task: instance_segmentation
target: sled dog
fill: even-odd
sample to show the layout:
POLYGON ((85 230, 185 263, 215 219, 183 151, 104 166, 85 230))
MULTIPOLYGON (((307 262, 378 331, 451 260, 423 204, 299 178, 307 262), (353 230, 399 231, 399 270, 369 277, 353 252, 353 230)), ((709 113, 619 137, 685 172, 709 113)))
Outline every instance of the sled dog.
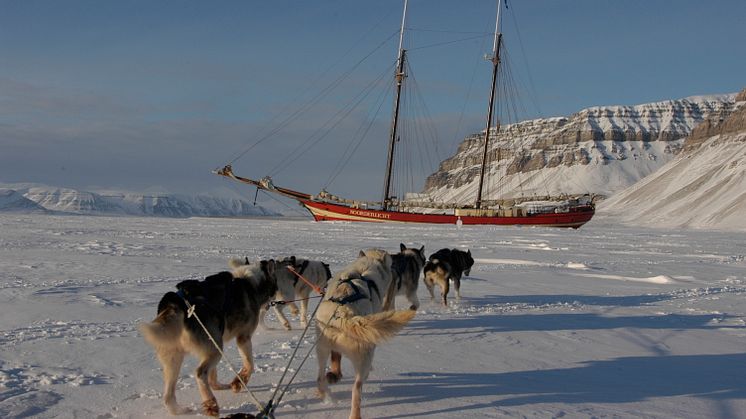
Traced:
POLYGON ((195 375, 202 400, 202 413, 209 416, 219 416, 218 403, 212 391, 230 388, 237 392, 243 388, 237 376, 230 385, 218 383, 216 367, 220 359, 220 353, 196 319, 188 316, 188 302, 217 344, 222 348, 224 343, 235 338, 243 363, 239 375, 244 383, 248 382, 253 371, 252 336, 258 325, 260 307, 266 304, 277 291, 276 280, 274 276, 275 262, 271 260, 237 268, 230 272, 222 272, 208 277, 203 280, 185 280, 176 285, 178 292, 167 292, 158 303, 157 316, 152 322, 140 324, 139 328, 148 343, 152 345, 163 368, 164 388, 163 402, 171 414, 184 414, 191 410, 178 406, 175 395, 176 382, 185 356, 189 352, 200 360, 195 375))
MULTIPOLYGON (((302 327, 307 327, 308 300, 313 290, 311 286, 287 269, 291 267, 314 285, 323 289, 332 275, 328 264, 318 261, 298 258, 291 256, 278 261, 275 271, 275 275, 277 282, 278 291, 275 298, 281 301, 290 301, 286 304, 273 305, 278 319, 286 330, 291 330, 291 325, 282 310, 285 305, 289 306, 292 315, 299 315, 299 309, 293 300, 300 299, 300 322, 302 327)), ((237 266, 246 262, 239 259, 234 259, 229 263, 233 266, 237 266)), ((263 327, 267 309, 263 308, 260 318, 260 323, 263 327)))
POLYGON ((469 275, 472 266, 474 262, 469 249, 465 252, 457 249, 449 249, 445 248, 438 251, 431 255, 424 267, 424 282, 432 299, 434 299, 434 285, 436 284, 440 287, 443 305, 447 306, 447 296, 449 289, 449 280, 453 281, 457 299, 460 299, 460 282, 462 275, 469 275))
POLYGON ((329 282, 325 296, 316 314, 317 347, 316 348, 319 367, 317 378, 319 396, 323 399, 332 399, 328 383, 336 383, 341 377, 341 355, 349 358, 355 369, 355 380, 352 391, 350 418, 355 419, 360 418, 360 409, 362 386, 369 374, 376 345, 398 333, 415 315, 415 311, 409 310, 393 311, 383 311, 383 302, 389 292, 392 297, 395 290, 391 268, 392 260, 388 253, 379 249, 371 249, 360 252, 359 258, 335 275, 329 282), (331 370, 326 374, 326 364, 331 355, 331 370))
POLYGON ((392 255, 392 271, 394 280, 396 283, 396 291, 395 295, 405 295, 410 304, 410 310, 417 310, 420 304, 417 294, 418 285, 421 272, 426 261, 426 257, 424 251, 424 245, 420 249, 412 248, 408 248, 402 243, 400 246, 400 252, 392 255))

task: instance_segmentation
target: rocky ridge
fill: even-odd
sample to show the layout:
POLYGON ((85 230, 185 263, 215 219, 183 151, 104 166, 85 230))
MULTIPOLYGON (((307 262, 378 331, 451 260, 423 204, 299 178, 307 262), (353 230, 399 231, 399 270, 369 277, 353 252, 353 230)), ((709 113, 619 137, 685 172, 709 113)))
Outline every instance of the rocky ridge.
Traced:
POLYGON ((746 154, 746 89, 736 97, 735 110, 727 117, 717 121, 709 121, 695 128, 691 136, 686 139, 683 152, 659 170, 636 184, 620 192, 600 205, 599 210, 601 214, 613 216, 625 223, 660 227, 705 228, 736 230, 746 230, 746 154))
MULTIPOLYGON (((675 157, 681 150, 685 139, 695 127, 703 123, 716 123, 728 117, 733 110, 736 94, 699 96, 632 106, 608 106, 587 108, 568 117, 557 117, 531 120, 503 126, 498 132, 491 132, 491 147, 488 153, 491 163, 488 168, 489 178, 486 187, 489 198, 540 195, 563 193, 593 193, 607 196, 632 184, 653 172, 675 157)), ((467 137, 461 144, 456 154, 441 163, 439 170, 428 177, 423 191, 434 199, 455 201, 474 194, 480 168, 484 132, 467 137)))

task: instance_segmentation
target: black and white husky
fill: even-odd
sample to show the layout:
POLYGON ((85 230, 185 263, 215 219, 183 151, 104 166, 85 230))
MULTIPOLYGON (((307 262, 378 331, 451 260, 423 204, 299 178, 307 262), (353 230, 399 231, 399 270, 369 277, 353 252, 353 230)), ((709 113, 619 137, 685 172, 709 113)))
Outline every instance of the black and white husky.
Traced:
MULTIPOLYGON (((291 267, 316 287, 323 289, 332 275, 328 264, 318 261, 297 258, 293 255, 277 261, 275 272, 278 290, 275 298, 280 301, 289 302, 285 304, 274 304, 273 307, 278 319, 286 330, 291 330, 290 322, 285 316, 282 310, 285 305, 289 306, 292 315, 299 315, 299 309, 293 300, 300 299, 300 322, 302 327, 307 327, 308 300, 313 290, 310 285, 291 272, 287 268, 291 267)), ((234 258, 229 261, 229 265, 234 268, 249 264, 248 258, 242 259, 234 258)), ((266 308, 263 308, 260 317, 260 325, 265 328, 266 308)))
POLYGON ((392 259, 388 253, 379 249, 371 249, 365 251, 361 251, 359 257, 330 280, 325 296, 316 313, 317 346, 317 357, 319 364, 317 379, 319 395, 324 399, 330 399, 331 395, 328 384, 337 382, 341 376, 341 356, 343 355, 350 360, 355 370, 355 380, 352 390, 351 408, 349 417, 355 419, 360 418, 360 407, 362 387, 370 372, 376 345, 398 333, 414 316, 416 312, 412 310, 391 311, 383 311, 385 295, 395 291, 391 285, 395 285, 391 269, 392 259), (326 374, 326 363, 331 356, 331 370, 326 374))
POLYGON ((410 304, 410 310, 417 310, 420 304, 417 294, 418 285, 420 276, 426 261, 426 257, 424 251, 424 245, 420 249, 412 248, 407 248, 404 244, 400 244, 400 252, 392 255, 392 271, 394 280, 396 283, 396 295, 405 295, 410 304))
POLYGON ((248 265, 207 277, 203 280, 185 280, 176 285, 178 291, 165 293, 158 305, 157 316, 151 323, 142 323, 139 328, 144 337, 154 348, 163 368, 164 388, 163 401, 170 414, 184 414, 191 410, 178 406, 175 395, 176 383, 185 354, 190 353, 200 359, 195 375, 202 399, 202 411, 205 415, 218 416, 219 408, 215 397, 211 390, 217 390, 230 388, 239 392, 243 386, 237 376, 230 385, 218 383, 216 367, 221 357, 220 352, 194 317, 188 317, 188 303, 194 307, 194 311, 216 343, 222 348, 224 343, 235 338, 244 364, 239 372, 242 382, 247 383, 253 371, 252 336, 258 325, 260 308, 274 296, 277 290, 274 261, 264 261, 256 264, 248 265))
POLYGON ((449 280, 453 281, 457 299, 460 299, 460 282, 462 275, 469 275, 474 262, 469 249, 465 252, 457 249, 449 249, 445 248, 438 251, 430 256, 428 261, 424 267, 424 282, 429 292, 432 300, 434 297, 433 287, 436 283, 441 289, 442 304, 447 306, 447 296, 449 289, 449 280))

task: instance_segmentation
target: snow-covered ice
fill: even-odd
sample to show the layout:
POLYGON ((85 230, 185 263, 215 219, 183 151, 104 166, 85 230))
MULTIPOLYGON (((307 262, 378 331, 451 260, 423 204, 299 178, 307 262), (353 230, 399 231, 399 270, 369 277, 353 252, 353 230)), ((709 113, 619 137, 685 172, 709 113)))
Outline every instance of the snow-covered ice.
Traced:
MULTIPOLYGON (((435 417, 622 418, 746 418, 746 253, 744 233, 647 229, 617 226, 600 217, 578 230, 536 228, 315 223, 308 220, 102 217, 7 213, 0 216, 0 418, 131 418, 168 416, 161 402, 162 380, 158 361, 135 329, 138 322, 153 319, 159 298, 183 278, 199 278, 226 269, 229 257, 246 256, 253 259, 294 255, 326 261, 336 271, 353 259, 361 248, 380 247, 396 252, 400 243, 425 247, 428 254, 442 247, 470 248, 476 260, 471 276, 462 281, 462 299, 446 308, 430 302, 424 287, 420 287, 421 307, 412 323, 397 337, 377 349, 373 373, 363 388, 363 416, 381 418, 435 417)), ((345 418, 349 410, 351 365, 343 362, 344 379, 332 387, 338 402, 326 405, 315 397, 315 355, 310 356, 297 378, 277 410, 277 418, 345 418)), ((300 336, 299 322, 292 317, 293 330, 287 333, 270 317, 268 323, 277 329, 258 331, 253 342, 257 368, 249 387, 266 402, 300 336)), ((198 408, 200 400, 193 374, 196 362, 190 357, 182 370, 176 396, 182 404, 198 408)), ((255 410, 246 393, 217 392, 222 414, 255 410)), ((240 364, 234 344, 227 345, 228 362, 240 364)), ((222 362, 218 371, 223 382, 231 378, 228 367, 222 362)), ((303 339, 300 354, 306 354, 314 335, 303 339)))

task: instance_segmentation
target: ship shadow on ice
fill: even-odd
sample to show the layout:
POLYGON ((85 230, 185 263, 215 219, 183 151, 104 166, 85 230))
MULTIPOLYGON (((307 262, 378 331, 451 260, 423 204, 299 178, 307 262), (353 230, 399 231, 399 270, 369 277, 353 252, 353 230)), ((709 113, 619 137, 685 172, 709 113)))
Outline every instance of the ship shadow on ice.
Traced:
POLYGON ((462 335, 507 332, 584 330, 601 330, 627 328, 636 329, 678 330, 695 329, 746 329, 744 326, 729 326, 723 322, 736 317, 722 314, 686 315, 676 314, 629 316, 606 316, 593 313, 542 313, 540 314, 487 314, 462 318, 423 320, 414 319, 408 326, 404 334, 415 336, 462 335))
POLYGON ((421 411, 406 409, 405 413, 389 416, 385 418, 422 417, 456 415, 486 408, 505 408, 547 403, 577 405, 592 403, 632 403, 660 397, 694 396, 714 401, 719 417, 739 417, 738 412, 734 411, 729 401, 746 398, 746 353, 735 354, 668 356, 624 357, 607 360, 582 362, 577 367, 524 371, 484 373, 424 372, 401 373, 398 378, 382 380, 379 396, 386 400, 368 406, 401 405, 423 407, 421 411), (449 407, 426 410, 429 401, 443 407, 445 400, 450 400, 449 407), (489 400, 472 403, 476 397, 489 400))
POLYGON ((671 294, 655 294, 612 296, 589 295, 557 294, 549 295, 487 295, 476 297, 468 297, 462 298, 462 303, 467 303, 476 306, 503 305, 515 305, 515 304, 540 307, 544 306, 569 305, 605 306, 632 307, 647 305, 670 300, 676 297, 671 294))

